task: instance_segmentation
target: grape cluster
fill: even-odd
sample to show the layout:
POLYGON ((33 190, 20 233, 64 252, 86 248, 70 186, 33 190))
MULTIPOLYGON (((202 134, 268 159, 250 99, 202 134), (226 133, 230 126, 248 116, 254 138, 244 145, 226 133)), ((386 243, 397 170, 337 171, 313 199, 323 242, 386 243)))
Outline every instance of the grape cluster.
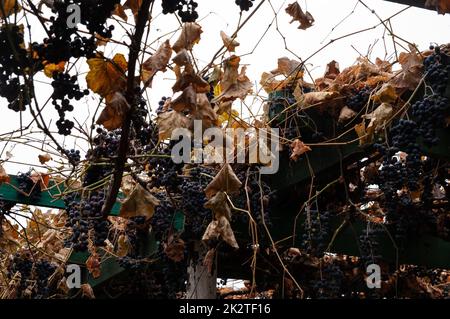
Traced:
POLYGON ((248 11, 253 5, 253 1, 255 0, 235 0, 236 5, 238 5, 240 7, 241 11, 248 11))
POLYGON ((67 246, 72 246, 75 251, 86 251, 88 247, 88 240, 91 239, 96 246, 105 246, 105 241, 108 237, 109 227, 109 222, 102 217, 102 207, 104 203, 104 198, 105 194, 101 191, 94 191, 86 199, 78 199, 76 195, 68 195, 65 200, 68 218, 65 226, 72 228, 72 235, 66 243, 67 246))
POLYGON ((315 210, 310 210, 309 215, 305 220, 304 225, 304 229, 302 237, 302 244, 305 250, 310 254, 314 256, 322 256, 328 244, 328 240, 330 235, 330 228, 329 223, 330 213, 326 211, 322 212, 315 210))
POLYGON ((0 47, 2 48, 0 51, 0 96, 6 98, 8 102, 8 108, 17 112, 25 110, 27 105, 31 104, 32 92, 29 86, 20 82, 19 76, 23 73, 25 69, 32 67, 34 62, 30 59, 24 44, 24 36, 23 31, 19 26, 10 24, 0 26, 0 47))
POLYGON ((16 252, 12 258, 8 266, 8 278, 11 280, 17 274, 15 273, 20 273, 20 284, 18 288, 18 292, 17 292, 19 296, 26 290, 29 284, 29 280, 31 279, 33 267, 32 257, 29 253, 25 253, 21 254, 16 252))
POLYGON ((195 9, 199 6, 197 2, 193 0, 163 0, 162 3, 163 14, 173 13, 177 12, 179 17, 181 18, 182 22, 195 22, 199 16, 195 9))
POLYGON ((52 102, 59 115, 59 119, 56 123, 58 130, 59 134, 64 135, 70 135, 71 131, 75 124, 72 121, 65 119, 65 112, 72 112, 74 109, 73 105, 70 104, 70 100, 73 99, 80 100, 84 96, 89 94, 89 90, 81 91, 79 85, 75 82, 77 82, 77 76, 72 76, 68 73, 54 72, 52 84, 53 90, 52 96, 53 102, 52 102))
POLYGON ((168 199, 166 195, 162 193, 157 193, 156 196, 161 203, 157 206, 156 206, 154 214, 151 220, 152 231, 155 235, 156 239, 161 241, 166 237, 167 233, 171 228, 173 220, 173 217, 175 213, 175 209, 172 204, 172 202, 168 199))
POLYGON ((313 281, 312 286, 314 290, 316 298, 321 299, 335 299, 341 297, 341 292, 345 278, 344 274, 341 269, 339 265, 335 263, 327 263, 322 270, 322 279, 313 281))
POLYGON ((198 181, 186 178, 181 183, 179 187, 180 191, 182 207, 181 208, 185 215, 185 231, 184 236, 191 240, 200 240, 207 227, 212 220, 212 212, 208 209, 204 208, 204 204, 208 201, 204 192, 202 184, 198 181))
POLYGON ((41 187, 39 182, 35 183, 31 177, 31 172, 28 172, 24 173, 18 173, 16 177, 16 179, 18 183, 18 188, 25 194, 19 193, 19 196, 23 196, 27 197, 31 200, 36 201, 40 198, 41 194, 41 187))
POLYGON ((35 299, 45 299, 49 297, 50 293, 49 283, 48 280, 52 276, 56 269, 56 266, 52 264, 46 260, 40 260, 35 263, 34 268, 36 284, 36 292, 35 299))
POLYGON ((155 157, 151 157, 149 161, 150 166, 152 169, 152 171, 148 173, 151 178, 151 185, 154 187, 166 187, 170 191, 176 191, 178 187, 179 183, 179 179, 178 175, 182 173, 183 164, 175 164, 171 157, 171 147, 164 147, 155 157))
POLYGON ((67 154, 69 161, 75 165, 79 164, 81 160, 80 150, 71 149, 70 150, 66 150, 65 153, 67 154))
POLYGON ((361 235, 359 237, 359 246, 361 254, 361 264, 363 268, 363 271, 365 271, 366 267, 371 264, 378 264, 382 257, 379 253, 379 247, 378 236, 382 231, 381 227, 377 227, 377 225, 368 223, 367 231, 366 231, 361 235))
POLYGON ((370 87, 365 87, 355 92, 351 96, 347 98, 346 103, 348 107, 356 112, 360 112, 362 108, 366 106, 369 100, 371 93, 370 87))
POLYGON ((75 0, 73 1, 55 1, 53 7, 52 11, 56 16, 49 18, 52 23, 49 29, 49 38, 46 38, 42 44, 34 43, 32 47, 35 52, 42 58, 51 63, 58 63, 61 61, 67 61, 72 57, 78 58, 83 57, 89 58, 94 57, 96 48, 95 41, 95 33, 105 38, 111 38, 114 26, 106 27, 105 25, 106 21, 111 15, 115 7, 120 1, 116 0, 109 1, 105 0, 92 1, 88 0, 75 0), (72 4, 78 5, 81 13, 81 24, 85 25, 91 35, 90 38, 78 35, 77 26, 69 28, 67 24, 68 19, 71 12, 67 7, 72 4))
POLYGON ((434 47, 434 53, 426 58, 425 58, 424 62, 425 70, 426 75, 425 80, 428 85, 430 85, 434 93, 441 95, 445 93, 447 87, 450 79, 450 57, 441 51, 439 46, 434 47))
POLYGON ((436 129, 441 128, 445 126, 445 115, 448 113, 450 102, 446 97, 436 94, 426 96, 412 105, 414 119, 417 121, 418 131, 422 137, 424 143, 428 146, 435 146, 440 141, 436 135, 436 129))

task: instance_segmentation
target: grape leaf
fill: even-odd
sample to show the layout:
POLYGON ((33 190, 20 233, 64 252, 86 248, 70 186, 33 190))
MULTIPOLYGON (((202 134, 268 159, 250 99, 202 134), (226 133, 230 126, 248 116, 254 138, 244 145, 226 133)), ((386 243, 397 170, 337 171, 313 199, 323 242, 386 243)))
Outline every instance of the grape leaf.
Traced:
POLYGON ((91 286, 92 285, 85 283, 87 284, 82 284, 80 287, 82 293, 82 297, 84 297, 88 299, 95 299, 95 295, 93 290, 91 286))
POLYGON ((173 92, 182 91, 190 85, 192 85, 195 90, 195 92, 200 93, 208 93, 210 90, 210 84, 201 77, 195 73, 193 66, 189 63, 190 64, 185 65, 184 69, 181 73, 179 67, 175 68, 177 78, 176 82, 172 88, 173 92))
POLYGON ((113 61, 106 60, 100 55, 95 58, 88 59, 87 62, 90 68, 90 70, 86 77, 87 85, 93 92, 97 93, 103 97, 105 97, 112 93, 124 90, 126 83, 125 73, 127 69, 127 63, 124 56, 121 54, 116 54, 112 60, 113 61))
POLYGON ((5 182, 8 183, 10 182, 10 177, 6 172, 2 165, 0 163, 0 184, 5 183, 5 182))
POLYGON ((345 106, 341 109, 338 121, 341 122, 345 122, 355 117, 357 113, 353 110, 348 107, 349 106, 345 106))
POLYGON ((402 70, 395 75, 390 82, 391 85, 398 89, 404 89, 414 90, 420 82, 423 75, 423 62, 422 58, 417 50, 414 46, 410 45, 409 47, 411 51, 410 53, 401 52, 399 56, 399 62, 401 66, 402 70))
POLYGON ((226 49, 230 52, 235 52, 235 48, 241 44, 237 41, 237 40, 230 37, 223 31, 220 31, 220 35, 222 39, 224 45, 226 49))
POLYGON ((385 83, 372 97, 373 101, 377 102, 378 103, 393 103, 397 100, 398 96, 395 89, 391 84, 385 83))
POLYGON ((194 89, 192 85, 190 85, 184 89, 182 93, 182 94, 172 101, 171 106, 175 111, 182 112, 185 110, 193 111, 196 107, 197 101, 197 94, 194 89))
POLYGON ((220 238, 232 247, 238 249, 239 247, 229 221, 225 216, 221 216, 218 220, 213 220, 208 226, 202 238, 203 241, 216 240, 220 238))
POLYGON ((96 122, 97 124, 102 125, 108 130, 111 131, 121 127, 126 114, 130 107, 126 99, 121 92, 116 92, 111 94, 106 97, 106 107, 102 111, 99 117, 96 122))
POLYGON ((234 172, 230 165, 231 164, 226 163, 217 174, 214 178, 207 186, 205 190, 206 195, 208 199, 212 198, 216 194, 221 191, 225 192, 229 194, 237 192, 240 188, 242 184, 234 172))
POLYGON ((131 10, 134 16, 136 22, 140 6, 142 5, 142 0, 128 0, 124 3, 123 8, 131 10))
POLYGON ((101 275, 101 266, 98 254, 95 253, 90 255, 86 262, 86 267, 87 269, 94 279, 99 278, 101 275))
POLYGON ((324 76, 324 78, 333 79, 335 79, 339 74, 340 73, 339 64, 337 61, 333 60, 331 62, 327 64, 326 70, 324 76))
POLYGON ((313 17, 308 11, 304 12, 301 8, 300 4, 298 2, 294 2, 294 3, 288 5, 286 9, 285 8, 286 13, 290 15, 293 19, 289 22, 292 23, 295 21, 301 22, 298 28, 299 29, 305 30, 313 25, 314 21, 315 21, 313 17))
POLYGON ((183 24, 182 30, 180 35, 176 42, 175 42, 173 46, 173 50, 177 53, 184 49, 188 50, 192 50, 193 46, 200 41, 200 36, 203 31, 200 25, 194 22, 188 22, 183 24))
POLYGON ((128 218, 138 216, 143 216, 149 219, 153 216, 155 206, 159 205, 159 200, 156 198, 147 190, 139 184, 136 184, 136 186, 128 197, 122 203, 119 216, 121 217, 128 218))
POLYGON ((191 124, 191 119, 187 118, 184 114, 173 110, 168 112, 160 113, 157 118, 157 122, 159 130, 159 139, 161 140, 170 139, 172 134, 173 130, 177 128, 190 128, 191 124))
POLYGON ((170 60, 172 53, 172 49, 170 45, 169 40, 166 40, 158 49, 154 54, 143 63, 142 68, 141 75, 141 79, 145 86, 146 87, 152 87, 152 81, 156 73, 159 71, 166 72, 166 67, 170 60))
POLYGON ((290 145, 292 152, 290 159, 296 161, 299 159, 301 155, 307 152, 311 151, 311 148, 308 146, 304 144, 304 142, 298 139, 295 139, 290 145))
POLYGON ((169 238, 168 242, 165 246, 164 251, 168 258, 176 262, 180 262, 184 259, 185 243, 182 239, 178 238, 173 238, 173 236, 169 238))
POLYGON ((206 94, 202 93, 201 94, 197 94, 196 99, 196 106, 195 110, 192 114, 194 119, 202 121, 203 128, 208 128, 214 125, 217 125, 217 119, 218 121, 217 115, 210 103, 206 94))
POLYGON ((220 82, 221 94, 212 101, 216 103, 219 102, 232 101, 238 98, 243 100, 248 94, 252 92, 253 85, 249 79, 246 75, 246 66, 242 67, 240 72, 238 72, 240 58, 236 56, 232 56, 232 57, 226 60, 225 63, 223 78, 220 82))
POLYGON ((274 75, 278 75, 281 74, 287 77, 289 77, 295 73, 298 70, 301 77, 303 75, 301 67, 302 63, 298 61, 291 59, 287 57, 283 57, 278 59, 278 64, 277 69, 274 70, 270 72, 274 75))
POLYGON ((368 126, 368 129, 373 127, 376 132, 381 127, 390 119, 393 114, 393 108, 391 104, 387 103, 383 103, 375 109, 372 113, 365 115, 363 115, 363 118, 369 119, 371 120, 368 126))
POLYGON ((219 219, 221 216, 225 216, 228 220, 231 220, 231 210, 229 205, 227 201, 227 197, 225 193, 223 191, 219 191, 211 198, 204 204, 204 207, 212 210, 214 215, 215 219, 219 219))
POLYGON ((0 9, 0 16, 1 18, 5 18, 9 16, 10 15, 20 12, 22 8, 18 2, 17 0, 0 0, 0 5, 1 3, 0 9), (2 7, 3 9, 2 11, 1 9, 2 7))
POLYGON ((115 15, 121 18, 125 21, 129 20, 128 19, 128 17, 124 10, 124 7, 119 3, 120 4, 116 4, 115 9, 113 12, 113 15, 115 15))
POLYGON ((51 63, 49 63, 45 64, 44 71, 44 73, 47 77, 52 78, 53 78, 53 73, 56 72, 62 72, 64 71, 66 62, 64 61, 62 61, 57 64, 51 63))
POLYGON ((50 154, 46 153, 44 154, 38 155, 39 162, 43 165, 49 161, 53 159, 52 158, 50 154))

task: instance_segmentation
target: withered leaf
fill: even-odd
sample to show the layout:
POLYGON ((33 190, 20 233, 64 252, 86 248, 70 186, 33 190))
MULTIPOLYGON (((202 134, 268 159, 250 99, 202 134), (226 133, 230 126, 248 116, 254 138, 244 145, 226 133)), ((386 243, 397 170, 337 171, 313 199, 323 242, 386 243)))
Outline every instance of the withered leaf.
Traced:
POLYGON ((367 130, 364 119, 361 123, 357 124, 356 124, 354 128, 359 138, 359 143, 360 145, 364 145, 371 142, 373 139, 374 130, 375 126, 368 127, 367 130))
POLYGON ((2 165, 0 163, 0 184, 5 183, 5 182, 8 183, 10 182, 10 177, 6 172, 2 165))
POLYGON ((427 0, 425 3, 425 7, 430 8, 436 8, 436 9, 439 14, 443 14, 450 13, 450 1, 448 0, 427 0))
POLYGON ((121 206, 119 217, 128 218, 138 216, 143 216, 149 219, 153 216, 155 206, 159 205, 159 200, 156 198, 147 190, 139 184, 136 184, 135 188, 131 193, 124 201, 121 206))
POLYGON ((120 4, 116 4, 115 9, 113 12, 113 15, 115 15, 121 18, 125 21, 129 20, 128 19, 128 16, 126 14, 124 10, 124 7, 119 3, 120 4))
POLYGON ((298 2, 294 2, 294 3, 288 5, 286 9, 285 8, 286 13, 290 15, 293 19, 290 23, 292 23, 295 21, 301 22, 298 28, 299 29, 305 30, 313 25, 314 21, 313 17, 308 11, 304 12, 301 8, 299 3, 298 2))
POLYGON ((298 61, 291 59, 287 57, 283 57, 278 59, 278 68, 270 72, 274 75, 278 75, 281 74, 287 77, 291 76, 294 72, 299 71, 299 73, 300 74, 296 75, 301 77, 303 75, 302 70, 300 67, 302 63, 298 61))
POLYGON ((290 146, 292 150, 292 153, 290 157, 291 160, 297 161, 301 155, 307 152, 311 151, 311 148, 308 146, 304 144, 304 142, 298 139, 295 139, 291 144, 290 146))
POLYGON ((127 255, 132 248, 130 241, 129 241, 127 236, 125 234, 121 234, 118 239, 117 242, 117 248, 116 255, 120 257, 123 257, 127 255))
POLYGON ((136 21, 140 6, 142 5, 142 0, 128 0, 124 3, 123 8, 131 10, 134 16, 135 20, 136 21))
POLYGON ((39 155, 38 154, 39 162, 40 163, 43 165, 49 161, 53 160, 52 159, 51 155, 47 153, 39 155))
POLYGON ((229 205, 227 201, 227 197, 225 193, 221 191, 219 191, 210 199, 204 204, 204 207, 212 210, 216 219, 218 219, 222 216, 224 216, 229 220, 231 220, 231 210, 229 205))
POLYGON ((93 290, 90 284, 82 284, 80 288, 82 292, 82 297, 84 297, 88 299, 95 299, 94 291, 93 290))
POLYGON ((184 112, 182 111, 187 110, 191 111, 196 108, 197 100, 197 94, 194 89, 192 85, 190 85, 184 89, 181 95, 174 99, 171 104, 172 109, 179 112, 184 112))
POLYGON ((194 119, 199 120, 201 120, 204 128, 208 128, 216 124, 218 118, 216 113, 212 107, 208 99, 206 94, 202 93, 201 94, 197 94, 196 101, 196 108, 194 113, 193 114, 194 119))
POLYGON ((126 85, 126 80, 125 73, 127 69, 127 63, 124 56, 121 54, 116 54, 112 60, 113 61, 106 60, 101 55, 95 58, 92 58, 87 60, 90 70, 87 75, 86 79, 88 86, 93 92, 97 93, 103 97, 105 97, 110 94, 124 89, 126 85))
POLYGON ((401 52, 399 56, 399 62, 401 66, 402 70, 395 74, 390 83, 396 88, 401 89, 406 88, 404 89, 414 90, 420 82, 423 75, 423 67, 422 58, 417 50, 414 46, 410 45, 409 47, 411 51, 410 53, 401 52))
POLYGON ((336 98, 339 94, 338 92, 310 92, 303 94, 295 94, 295 91, 294 94, 296 101, 303 107, 308 107, 314 105, 320 105, 332 100, 336 98))
POLYGON ((341 109, 338 121, 341 122, 345 122, 355 117, 357 113, 353 110, 348 107, 349 106, 345 106, 341 109))
POLYGON ((95 253, 90 255, 86 262, 86 267, 94 279, 99 278, 101 275, 101 266, 98 254, 95 253))
POLYGON ((222 39, 224 45, 226 49, 230 52, 234 52, 236 47, 240 45, 240 44, 234 37, 234 39, 227 35, 224 31, 220 31, 220 35, 222 39))
POLYGON ((374 127, 375 131, 377 131, 380 127, 384 125, 386 121, 390 119, 393 113, 393 108, 391 104, 387 103, 383 103, 375 109, 372 113, 365 115, 363 115, 363 118, 369 119, 371 120, 368 126, 368 128, 374 127))
POLYGON ((239 190, 242 184, 234 172, 230 165, 231 164, 226 163, 217 174, 214 178, 208 185, 205 190, 206 195, 208 199, 212 198, 216 194, 221 191, 228 193, 228 194, 236 192, 239 190))
POLYGON ((222 81, 220 82, 222 93, 213 100, 215 102, 219 102, 232 101, 238 98, 244 100, 248 94, 252 92, 253 86, 250 80, 246 75, 246 66, 242 67, 239 74, 237 68, 240 65, 235 66, 234 64, 230 64, 225 69, 224 75, 222 81))
POLYGON ((170 239, 169 238, 169 243, 165 245, 164 251, 168 258, 176 262, 181 262, 184 258, 185 243, 182 239, 178 238, 170 239))
POLYGON ((170 60, 172 53, 172 49, 169 40, 166 40, 158 49, 154 54, 143 63, 142 68, 141 75, 141 79, 145 86, 152 87, 152 81, 156 73, 160 71, 164 72, 166 71, 166 67, 170 60))
POLYGON ((181 49, 177 54, 172 60, 175 64, 181 67, 182 66, 191 65, 191 58, 188 53, 186 49, 181 49))
POLYGON ((215 253, 215 250, 216 249, 212 248, 208 250, 204 258, 203 263, 204 266, 207 267, 209 273, 211 274, 213 269, 215 253))
POLYGON ((373 100, 378 103, 393 103, 397 100, 398 96, 394 87, 388 83, 385 83, 372 97, 373 100))
POLYGON ((239 248, 229 221, 225 216, 221 216, 218 220, 213 220, 208 226, 202 238, 203 241, 222 239, 224 241, 232 247, 237 249, 239 248))
POLYGON ((340 64, 336 61, 334 60, 327 64, 326 70, 324 76, 324 78, 333 79, 335 79, 340 72, 339 65, 340 64))
POLYGON ((102 125, 108 130, 111 131, 122 127, 123 121, 130 107, 126 99, 121 92, 116 92, 111 94, 106 97, 106 107, 102 111, 99 117, 96 122, 97 124, 102 125))
POLYGON ((196 93, 208 93, 210 90, 210 84, 197 74, 195 72, 191 64, 187 64, 184 69, 182 73, 176 73, 177 77, 177 81, 172 88, 173 92, 177 92, 183 90, 189 86, 192 85, 196 93))
POLYGON ((2 5, 3 11, 0 10, 0 16, 1 18, 5 18, 15 13, 18 13, 22 8, 17 0, 0 0, 0 4, 2 5))
POLYGON ((192 50, 193 46, 200 41, 200 36, 203 31, 200 25, 194 22, 188 22, 183 24, 182 30, 180 35, 176 42, 175 42, 173 46, 173 50, 177 53, 183 49, 192 50))
POLYGON ((166 112, 158 114, 157 121, 158 126, 159 130, 159 139, 161 140, 170 139, 173 131, 178 128, 190 128, 192 120, 184 115, 184 114, 173 110, 173 111, 166 112))

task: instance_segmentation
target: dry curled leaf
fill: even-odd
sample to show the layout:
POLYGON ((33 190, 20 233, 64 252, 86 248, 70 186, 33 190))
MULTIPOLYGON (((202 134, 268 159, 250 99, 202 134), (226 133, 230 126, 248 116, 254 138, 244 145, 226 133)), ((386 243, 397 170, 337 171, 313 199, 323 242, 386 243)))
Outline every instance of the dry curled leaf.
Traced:
POLYGON ((49 161, 53 159, 52 158, 50 154, 46 153, 44 154, 38 155, 39 162, 43 165, 49 161))
POLYGON ((341 109, 338 121, 341 122, 345 122, 355 117, 357 113, 353 110, 347 106, 345 106, 341 109))
POLYGON ((291 144, 290 146, 292 150, 292 153, 290 157, 291 160, 297 161, 301 155, 307 152, 311 151, 311 148, 308 146, 304 144, 304 142, 298 139, 295 139, 291 144))
POLYGON ((229 37, 224 31, 220 31, 220 35, 222 39, 224 45, 226 49, 230 52, 235 52, 235 48, 241 44, 234 38, 229 37))
MULTIPOLYGON (((177 80, 172 88, 173 92, 182 91, 189 86, 193 87, 196 93, 206 93, 210 92, 210 87, 209 83, 202 78, 202 77, 195 73, 193 66, 191 64, 187 64, 182 72, 176 72, 177 80)), ((176 67, 175 71, 180 68, 176 67)))
POLYGON ((131 10, 134 16, 136 22, 139 9, 142 4, 142 0, 128 0, 124 3, 123 8, 131 10))
POLYGON ((296 92, 294 92, 294 96, 301 107, 318 106, 319 106, 326 103, 331 101, 339 95, 338 92, 309 92, 304 94, 296 92))
POLYGON ((159 200, 156 198, 147 190, 139 184, 136 184, 136 186, 128 197, 122 203, 119 216, 125 218, 129 218, 137 216, 143 216, 149 219, 153 216, 155 206, 159 205, 159 200))
POLYGON ((12 14, 20 12, 22 8, 18 2, 17 0, 0 0, 0 4, 1 4, 0 8, 3 8, 3 10, 0 10, 0 16, 1 18, 5 18, 12 14))
POLYGON ((414 46, 410 45, 409 47, 411 52, 409 53, 401 52, 399 56, 399 62, 401 66, 402 70, 397 73, 392 79, 389 83, 394 87, 400 89, 405 89, 414 90, 420 82, 422 78, 423 74, 423 62, 422 58, 417 50, 414 46))
POLYGON ((181 67, 182 66, 191 65, 192 61, 190 60, 192 60, 188 53, 186 49, 181 49, 177 54, 172 60, 176 65, 181 67))
POLYGON ((10 182, 10 177, 6 172, 2 165, 0 163, 0 184, 5 183, 5 182, 8 183, 10 182))
POLYGON ((221 191, 225 192, 229 194, 236 192, 239 190, 242 184, 234 172, 230 165, 231 164, 226 163, 217 174, 214 178, 208 185, 205 190, 206 195, 208 199, 212 198, 216 194, 221 191))
POLYGON ((314 21, 314 20, 313 16, 308 12, 309 11, 303 12, 300 5, 297 1, 293 3, 288 5, 286 9, 285 10, 287 14, 289 14, 293 19, 289 22, 292 23, 295 21, 301 22, 298 28, 299 29, 305 30, 313 25, 314 21))
POLYGON ((221 94, 212 101, 219 102, 232 101, 238 98, 243 100, 248 94, 252 92, 253 85, 250 80, 246 75, 246 68, 245 66, 241 68, 240 73, 238 70, 239 66, 240 58, 236 56, 233 56, 228 59, 224 61, 224 73, 221 81, 220 82, 221 94))
POLYGON ((300 73, 295 76, 300 77, 303 75, 301 66, 302 64, 301 62, 291 59, 287 57, 283 57, 278 59, 278 64, 277 69, 274 70, 270 72, 274 75, 278 75, 281 74, 287 77, 291 76, 294 72, 299 71, 299 72, 300 73))
POLYGON ((94 279, 99 278, 101 275, 101 266, 100 262, 99 255, 95 253, 94 253, 90 255, 86 262, 86 267, 94 279))
POLYGON ((331 62, 327 64, 326 70, 324 76, 324 78, 333 79, 335 79, 339 74, 340 73, 339 64, 337 61, 333 60, 331 62))
POLYGON ((116 255, 120 257, 125 257, 129 252, 132 248, 132 246, 129 240, 128 239, 127 235, 123 234, 121 234, 118 239, 117 242, 117 248, 116 255))
POLYGON ((387 103, 383 103, 375 109, 372 113, 365 115, 363 115, 363 118, 369 119, 371 120, 368 126, 368 129, 372 127, 373 127, 375 131, 376 131, 388 121, 391 117, 393 113, 393 108, 391 104, 387 103))
POLYGON ((194 119, 202 121, 203 128, 208 128, 217 124, 218 118, 216 113, 212 107, 210 103, 206 94, 202 93, 203 94, 197 94, 196 99, 196 108, 192 115, 194 119))
POLYGON ((164 72, 166 71, 166 67, 170 60, 172 53, 172 49, 169 40, 166 40, 158 49, 154 54, 143 63, 142 68, 141 75, 141 79, 145 86, 146 87, 152 87, 152 81, 156 73, 160 71, 164 72))
POLYGON ((183 24, 182 30, 180 35, 176 42, 175 42, 173 46, 173 50, 177 53, 183 49, 192 50, 193 46, 200 41, 200 36, 203 31, 200 25, 194 22, 188 22, 183 24))
POLYGON ((359 145, 364 145, 369 143, 373 140, 373 136, 375 127, 373 126, 369 127, 366 129, 365 121, 364 120, 360 123, 355 125, 354 128, 359 138, 359 145))
POLYGON ((116 92, 111 94, 106 97, 106 106, 101 113, 96 123, 104 126, 107 130, 111 131, 117 129, 121 127, 126 114, 130 108, 129 104, 121 92, 116 92))
POLYGON ((204 207, 212 210, 215 217, 215 219, 219 219, 221 216, 225 216, 228 220, 231 220, 231 209, 227 201, 227 197, 225 193, 221 191, 220 191, 216 194, 204 204, 204 207))
POLYGON ((127 69, 127 63, 124 56, 121 54, 116 54, 111 61, 107 60, 102 56, 100 56, 93 58, 87 60, 90 70, 87 75, 86 79, 88 86, 93 92, 97 93, 103 97, 105 97, 115 92, 123 90, 126 85, 126 80, 125 73, 127 69))
POLYGON ((165 245, 164 251, 168 258, 176 262, 180 262, 184 259, 185 243, 182 239, 178 238, 169 238, 169 243, 165 245))
POLYGON ((89 299, 95 299, 94 291, 90 285, 91 284, 82 284, 80 287, 82 293, 82 297, 89 299))
POLYGON ((166 112, 158 114, 157 121, 158 126, 159 130, 159 139, 161 140, 170 139, 174 130, 180 128, 189 128, 192 121, 182 113, 173 110, 173 111, 166 112))
POLYGON ((53 73, 56 72, 64 72, 66 62, 64 61, 62 61, 57 64, 53 63, 49 63, 45 64, 44 71, 44 73, 47 77, 52 78, 53 78, 53 73))
POLYGON ((385 83, 372 97, 373 101, 377 103, 393 103, 397 100, 398 96, 395 89, 391 84, 385 83))
POLYGON ((224 241, 232 247, 237 249, 239 248, 229 221, 225 216, 221 216, 218 220, 213 220, 208 226, 202 238, 203 241, 214 240, 222 239, 224 241))
POLYGON ((125 21, 129 20, 128 19, 128 16, 126 14, 124 10, 124 7, 119 3, 120 4, 116 4, 115 9, 112 14, 121 18, 125 21))
POLYGON ((173 110, 180 112, 182 112, 186 110, 191 111, 195 109, 196 108, 197 98, 197 94, 194 89, 192 85, 190 85, 184 89, 181 95, 180 95, 172 101, 171 106, 173 110))
POLYGON ((425 7, 430 8, 435 8, 439 14, 443 14, 450 13, 450 0, 427 0, 425 3, 425 7))

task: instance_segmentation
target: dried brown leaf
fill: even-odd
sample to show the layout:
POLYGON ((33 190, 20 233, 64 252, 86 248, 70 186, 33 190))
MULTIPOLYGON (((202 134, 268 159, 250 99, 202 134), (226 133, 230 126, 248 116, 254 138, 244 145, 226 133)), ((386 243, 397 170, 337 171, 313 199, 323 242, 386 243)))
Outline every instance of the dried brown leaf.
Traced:
POLYGON ((182 30, 180 35, 176 42, 175 42, 173 46, 173 50, 177 53, 183 49, 185 49, 189 51, 192 50, 193 46, 200 41, 200 36, 203 31, 200 25, 194 22, 188 22, 183 24, 182 30))
POLYGON ((236 47, 240 45, 240 44, 234 37, 234 39, 228 36, 224 31, 220 31, 220 35, 222 39, 224 45, 226 49, 230 52, 234 52, 236 47))
POLYGON ((128 218, 138 216, 143 216, 149 219, 153 216, 155 206, 159 205, 158 199, 154 197, 151 193, 139 184, 137 184, 129 196, 125 199, 121 206, 119 217, 128 218))
POLYGON ((169 243, 165 246, 164 251, 168 258, 176 262, 180 262, 184 259, 185 243, 182 239, 178 238, 172 239, 174 238, 169 238, 169 243))
POLYGON ((95 295, 93 290, 90 284, 82 284, 80 288, 82 293, 82 297, 89 299, 95 299, 95 295))
POLYGON ((221 216, 218 220, 213 220, 208 226, 202 238, 203 241, 222 239, 224 241, 232 247, 237 249, 239 248, 229 221, 225 216, 221 216))
POLYGON ((292 153, 290 157, 291 160, 297 161, 301 155, 307 152, 311 151, 311 148, 308 146, 304 144, 304 142, 298 139, 295 139, 291 144, 290 146, 292 150, 292 153))
POLYGON ((225 216, 228 220, 231 220, 231 209, 228 203, 226 194, 224 192, 220 191, 211 198, 204 204, 204 207, 212 210, 215 217, 215 219, 219 219, 221 216, 225 216))
POLYGON ((86 267, 94 279, 99 278, 101 275, 101 266, 99 256, 99 255, 95 253, 90 255, 86 262, 86 267))
POLYGON ((170 111, 168 112, 160 113, 157 118, 158 127, 159 129, 159 139, 161 140, 170 139, 173 131, 178 128, 189 128, 191 125, 191 119, 187 118, 184 114, 176 111, 170 111))
POLYGON ((0 184, 5 183, 5 182, 8 183, 10 182, 10 177, 6 172, 2 165, 0 163, 0 184))
POLYGON ((166 67, 170 60, 172 53, 172 49, 169 40, 166 40, 158 49, 154 54, 143 63, 142 68, 141 75, 141 79, 145 86, 146 87, 152 87, 152 81, 156 73, 160 71, 164 72, 166 71, 166 67))
POLYGON ((297 1, 293 3, 288 5, 286 9, 285 10, 287 14, 289 14, 293 19, 289 22, 292 23, 295 21, 301 22, 298 28, 299 29, 305 30, 313 25, 314 21, 314 20, 313 16, 308 12, 309 11, 303 12, 300 5, 297 1))
POLYGON ((126 115, 130 107, 126 99, 121 92, 116 92, 111 94, 106 97, 106 107, 102 111, 96 123, 104 126, 107 130, 111 131, 122 127, 123 122, 126 115))
POLYGON ((212 198, 216 194, 221 191, 225 192, 229 194, 236 192, 239 190, 242 184, 234 172, 230 165, 231 164, 226 163, 221 169, 211 182, 208 185, 205 190, 206 195, 208 199, 212 198))

